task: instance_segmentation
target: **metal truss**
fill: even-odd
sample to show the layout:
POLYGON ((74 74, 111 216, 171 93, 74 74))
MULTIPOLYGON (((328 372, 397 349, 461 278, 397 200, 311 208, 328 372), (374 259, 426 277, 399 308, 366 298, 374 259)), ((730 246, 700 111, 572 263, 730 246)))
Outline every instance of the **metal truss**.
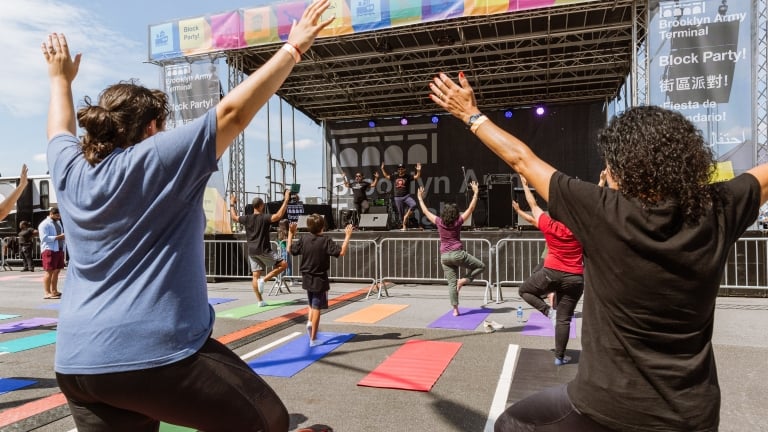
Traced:
MULTIPOLYGON (((247 204, 247 198, 245 182, 245 142, 244 133, 240 133, 235 138, 229 149, 229 174, 227 187, 230 194, 234 195, 239 203, 243 206, 247 204)), ((240 52, 227 53, 228 73, 228 91, 230 91, 243 81, 242 65, 243 61, 243 57, 240 52)), ((225 199, 229 199, 228 195, 225 199)))
POLYGON ((760 164, 768 162, 768 9, 768 0, 753 0, 753 12, 752 37, 754 46, 753 51, 753 80, 755 87, 753 94, 753 138, 755 142, 756 156, 756 163, 760 164))

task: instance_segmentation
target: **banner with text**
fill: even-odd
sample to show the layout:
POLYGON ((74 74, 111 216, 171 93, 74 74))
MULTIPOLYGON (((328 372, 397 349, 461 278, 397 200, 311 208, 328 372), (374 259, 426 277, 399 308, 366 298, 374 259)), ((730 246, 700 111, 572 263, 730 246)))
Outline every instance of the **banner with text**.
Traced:
MULTIPOLYGON (((654 53, 650 59, 651 103, 681 112, 701 130, 705 140, 712 148, 721 168, 736 175, 754 166, 755 145, 752 137, 751 72, 750 2, 723 2, 717 0, 661 1, 650 23, 649 52, 654 53)), ((723 179, 720 172, 717 177, 723 179)))
MULTIPOLYGON (((190 122, 206 113, 210 109, 214 107, 221 99, 221 85, 216 70, 216 65, 207 60, 191 63, 168 64, 163 67, 163 78, 162 82, 163 90, 167 93, 171 112, 167 121, 166 128, 171 129, 190 122)), ((203 207, 206 217, 206 234, 231 234, 231 226, 229 222, 228 203, 225 197, 225 191, 222 165, 219 160, 219 170, 211 176, 208 182, 204 198, 203 207)))

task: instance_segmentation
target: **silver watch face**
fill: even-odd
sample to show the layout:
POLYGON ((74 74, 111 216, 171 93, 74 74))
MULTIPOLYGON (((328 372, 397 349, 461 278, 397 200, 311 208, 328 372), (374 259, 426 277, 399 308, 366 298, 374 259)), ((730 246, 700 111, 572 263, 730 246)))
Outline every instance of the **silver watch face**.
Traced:
POLYGON ((470 116, 470 117, 467 124, 470 126, 480 117, 481 117, 482 114, 474 114, 470 116))

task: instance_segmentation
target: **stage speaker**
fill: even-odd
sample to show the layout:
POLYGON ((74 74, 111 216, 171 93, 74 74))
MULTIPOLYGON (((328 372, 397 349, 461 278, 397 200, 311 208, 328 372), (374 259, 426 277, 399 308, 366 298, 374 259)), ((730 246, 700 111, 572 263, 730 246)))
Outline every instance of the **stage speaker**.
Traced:
POLYGON ((513 191, 513 184, 508 183, 490 184, 488 190, 488 203, 487 226, 500 228, 509 227, 513 227, 517 224, 515 220, 517 215, 512 207, 513 191))
POLYGON ((359 227, 360 229, 381 230, 387 230, 387 221, 388 215, 384 214, 372 214, 368 213, 360 216, 359 227))

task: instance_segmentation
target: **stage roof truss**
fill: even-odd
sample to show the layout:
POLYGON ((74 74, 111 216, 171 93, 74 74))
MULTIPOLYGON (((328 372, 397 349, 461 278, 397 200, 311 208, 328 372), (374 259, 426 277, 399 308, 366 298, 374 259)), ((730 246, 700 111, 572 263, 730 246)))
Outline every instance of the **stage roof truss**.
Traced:
MULTIPOLYGON (((319 38, 278 92, 281 97, 316 121, 395 117, 432 114, 441 110, 428 98, 428 82, 441 71, 454 75, 463 70, 475 89, 479 103, 483 109, 502 109, 544 103, 573 103, 589 101, 603 101, 614 98, 630 72, 634 46, 639 40, 633 41, 633 16, 646 17, 646 1, 610 0, 519 12, 449 20, 329 38, 319 38)), ((273 55, 279 44, 251 47, 243 51, 243 72, 250 73, 273 55)))

